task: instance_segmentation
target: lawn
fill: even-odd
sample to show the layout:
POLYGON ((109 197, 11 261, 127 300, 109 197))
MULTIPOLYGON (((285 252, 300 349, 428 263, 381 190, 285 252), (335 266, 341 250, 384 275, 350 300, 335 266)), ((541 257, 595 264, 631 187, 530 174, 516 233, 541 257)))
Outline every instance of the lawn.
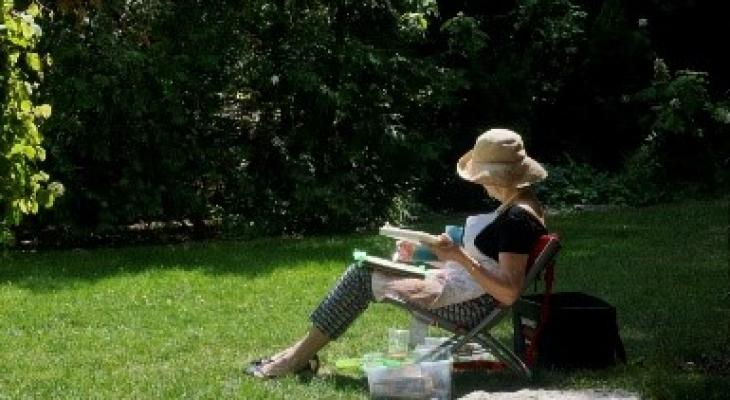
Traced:
MULTIPOLYGON (((367 383, 359 377, 334 371, 334 360, 383 348, 386 328, 407 325, 407 317, 400 311, 382 304, 373 305, 342 338, 321 353, 325 369, 311 381, 295 377, 263 382, 244 377, 240 371, 245 361, 271 353, 303 334, 308 326, 307 315, 344 269, 354 248, 382 253, 389 244, 388 239, 369 234, 299 239, 265 239, 247 242, 221 241, 149 247, 9 253, 0 256, 0 398, 128 398, 353 399, 367 398, 367 383)), ((459 375, 455 380, 457 395, 473 390, 509 390, 525 386, 541 388, 622 388, 652 399, 725 398, 730 391, 730 272, 728 268, 728 199, 712 201, 691 201, 646 208, 563 214, 550 219, 551 229, 560 233, 565 244, 558 263, 556 289, 560 291, 581 291, 601 297, 616 306, 629 364, 599 371, 539 371, 534 382, 523 382, 507 373, 459 375)), ((511 327, 503 323, 498 332, 507 341, 511 327)))

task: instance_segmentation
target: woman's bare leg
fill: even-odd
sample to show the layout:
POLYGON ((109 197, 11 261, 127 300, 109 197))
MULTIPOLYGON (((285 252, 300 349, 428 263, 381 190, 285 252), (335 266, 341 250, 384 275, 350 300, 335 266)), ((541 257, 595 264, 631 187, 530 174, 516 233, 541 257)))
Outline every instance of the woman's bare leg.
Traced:
POLYGON ((300 340, 286 349, 254 366, 257 375, 262 375, 266 377, 275 377, 298 371, 307 366, 310 359, 330 341, 339 337, 366 308, 373 299, 370 270, 353 264, 348 268, 340 279, 309 317, 313 324, 306 335, 300 340))
POLYGON ((319 350, 329 343, 330 338, 317 328, 313 326, 304 337, 292 346, 272 357, 272 361, 263 365, 260 371, 267 376, 279 376, 299 371, 306 366, 310 359, 312 359, 319 350))

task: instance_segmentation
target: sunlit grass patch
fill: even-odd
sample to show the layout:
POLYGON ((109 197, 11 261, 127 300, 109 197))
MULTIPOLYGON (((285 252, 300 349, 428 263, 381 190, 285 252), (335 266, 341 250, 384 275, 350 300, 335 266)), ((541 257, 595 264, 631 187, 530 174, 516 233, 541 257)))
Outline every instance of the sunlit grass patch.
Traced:
MULTIPOLYGON (((165 246, 91 250, 47 251, 31 254, 9 253, 0 260, 0 398, 175 398, 308 399, 367 398, 367 386, 363 378, 337 372, 333 361, 384 348, 386 328, 407 325, 407 315, 391 307, 376 303, 339 339, 322 352, 323 373, 308 382, 295 377, 263 382, 244 377, 240 371, 246 361, 273 353, 302 335, 308 327, 308 315, 351 260, 353 248, 383 253, 390 242, 373 234, 299 239, 265 239, 249 242, 226 241, 165 246)), ((601 371, 540 371, 535 381, 525 382, 505 374, 465 374, 454 379, 458 395, 472 389, 501 390, 526 386, 573 388, 619 388, 636 391, 649 398, 723 398, 730 388, 727 372, 711 369, 722 364, 723 350, 728 348, 730 312, 727 241, 728 210, 726 201, 680 203, 649 208, 577 213, 551 218, 549 227, 562 235, 564 247, 558 262, 556 290, 581 291, 599 296, 616 306, 630 363, 601 371)), ((507 322, 498 327, 498 336, 509 341, 512 327, 507 322)), ((453 220, 428 224, 431 230, 453 220)))

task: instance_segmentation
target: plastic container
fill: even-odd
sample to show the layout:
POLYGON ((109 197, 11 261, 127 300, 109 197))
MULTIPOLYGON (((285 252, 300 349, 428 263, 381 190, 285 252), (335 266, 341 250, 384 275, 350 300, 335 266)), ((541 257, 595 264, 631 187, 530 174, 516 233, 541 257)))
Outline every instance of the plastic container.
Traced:
POLYGON ((451 399, 452 369, 452 364, 450 360, 441 360, 443 361, 424 362, 396 367, 378 366, 365 369, 368 379, 370 394, 373 399, 451 399))
POLYGON ((436 346, 431 346, 424 344, 415 347, 411 354, 410 360, 413 362, 434 361, 438 361, 449 360, 453 361, 454 359, 449 348, 447 348, 436 346))
POLYGON ((403 359, 407 356, 409 349, 410 330, 391 328, 388 331, 388 355, 391 357, 403 359))
POLYGON ((431 393, 428 394, 428 399, 433 399, 446 400, 451 399, 452 387, 452 362, 449 360, 442 360, 440 361, 422 362, 418 364, 421 368, 423 374, 426 379, 430 381, 431 387, 431 393))
POLYGON ((428 332, 429 327, 429 323, 424 321, 419 318, 414 314, 412 314, 409 329, 410 333, 409 338, 409 347, 414 348, 420 345, 424 344, 426 336, 428 332))
POLYGON ((449 337, 425 337, 424 340, 424 344, 427 346, 433 347, 437 347, 439 346, 450 339, 449 337))

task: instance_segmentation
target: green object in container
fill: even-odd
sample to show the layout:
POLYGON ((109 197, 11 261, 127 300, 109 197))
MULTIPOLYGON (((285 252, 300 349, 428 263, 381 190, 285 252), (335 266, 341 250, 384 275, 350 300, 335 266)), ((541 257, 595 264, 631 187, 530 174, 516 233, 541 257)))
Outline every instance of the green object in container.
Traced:
POLYGON ((345 372, 350 372, 357 373, 361 372, 362 362, 362 358, 347 358, 343 359, 340 359, 335 362, 336 369, 345 372))
MULTIPOLYGON (((344 358, 342 359, 338 359, 335 363, 335 368, 341 372, 358 373, 365 372, 364 358, 344 358)), ((371 366, 380 366, 390 368, 398 368, 409 363, 407 360, 398 360, 385 357, 378 358, 371 361, 371 366)))
POLYGON ((384 366, 389 367, 401 367, 404 363, 404 362, 399 360, 389 359, 388 360, 387 358, 382 360, 384 366))

